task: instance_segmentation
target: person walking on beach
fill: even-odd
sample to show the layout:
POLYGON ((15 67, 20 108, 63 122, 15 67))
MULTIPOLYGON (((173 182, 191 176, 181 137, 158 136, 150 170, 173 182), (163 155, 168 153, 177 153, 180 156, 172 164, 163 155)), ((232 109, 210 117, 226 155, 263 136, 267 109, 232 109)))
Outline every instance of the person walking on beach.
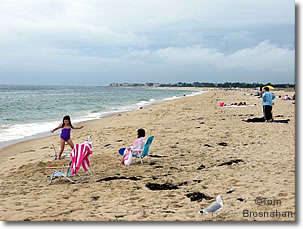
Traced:
POLYGON ((263 90, 262 99, 262 103, 264 116, 265 122, 268 122, 273 121, 272 108, 273 102, 271 101, 275 99, 275 95, 269 92, 269 88, 268 87, 264 87, 263 90))
POLYGON ((70 137, 71 129, 81 129, 84 127, 82 126, 73 126, 71 122, 70 116, 66 115, 68 116, 64 116, 62 124, 49 132, 54 133, 56 130, 61 129, 60 141, 60 145, 61 147, 58 156, 59 161, 60 159, 65 147, 65 143, 66 141, 73 150, 74 146, 72 139, 70 137))

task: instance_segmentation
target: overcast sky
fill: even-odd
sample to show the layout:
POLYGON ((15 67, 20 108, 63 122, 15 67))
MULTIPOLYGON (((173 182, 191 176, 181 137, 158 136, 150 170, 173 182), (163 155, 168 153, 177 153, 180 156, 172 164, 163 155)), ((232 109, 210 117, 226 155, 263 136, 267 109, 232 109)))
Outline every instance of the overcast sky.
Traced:
POLYGON ((126 0, 0 0, 0 84, 106 85, 113 82, 196 82, 223 82, 230 81, 251 82, 294 83, 295 57, 294 45, 295 21, 295 0, 126 0))

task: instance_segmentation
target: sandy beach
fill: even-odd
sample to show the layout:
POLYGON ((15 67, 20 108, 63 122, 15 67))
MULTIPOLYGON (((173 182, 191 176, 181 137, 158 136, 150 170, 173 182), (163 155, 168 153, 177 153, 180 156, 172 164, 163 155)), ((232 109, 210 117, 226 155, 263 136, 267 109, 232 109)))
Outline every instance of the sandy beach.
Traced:
MULTIPOLYGON (((54 142, 58 151, 59 147, 59 132, 49 137, 22 142, 0 149, 1 159, 0 220, 5 221, 295 221, 295 215, 284 217, 285 212, 295 213, 295 105, 290 101, 285 101, 277 98, 273 109, 275 120, 290 119, 289 123, 248 123, 241 120, 256 117, 262 117, 261 99, 250 95, 253 90, 230 91, 209 89, 206 93, 194 96, 189 96, 159 104, 155 104, 136 111, 127 112, 84 123, 84 129, 72 131, 73 143, 82 143, 92 134, 93 146, 93 153, 91 157, 91 167, 92 175, 87 175, 81 171, 85 178, 75 185, 63 179, 50 186, 46 176, 51 173, 45 168, 55 155, 50 142, 54 142), (138 160, 128 167, 121 165, 121 157, 118 153, 118 149, 132 144, 136 139, 137 128, 145 128, 147 136, 155 136, 150 149, 150 157, 144 159, 144 166, 138 160), (200 212, 215 200, 217 195, 221 195, 224 203, 223 209, 216 214, 201 214, 200 212), (255 106, 241 107, 220 107, 219 103, 242 102, 255 106), (259 212, 280 212, 280 217, 275 216, 261 217, 259 212), (172 190, 150 190, 156 184, 165 185, 172 190), (263 202, 256 202, 259 198, 263 198, 263 202)), ((286 95, 285 91, 273 91, 277 95, 286 95)))

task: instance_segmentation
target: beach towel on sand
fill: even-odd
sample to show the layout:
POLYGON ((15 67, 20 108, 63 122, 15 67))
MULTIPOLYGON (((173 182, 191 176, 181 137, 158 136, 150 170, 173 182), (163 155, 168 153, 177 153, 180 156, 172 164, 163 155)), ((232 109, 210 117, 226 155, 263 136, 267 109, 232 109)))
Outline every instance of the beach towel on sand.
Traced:
POLYGON ((83 167, 84 171, 88 171, 88 169, 90 166, 90 155, 93 153, 92 148, 92 142, 84 141, 86 142, 84 142, 80 144, 76 144, 73 149, 70 155, 72 160, 72 166, 71 164, 72 171, 72 175, 76 173, 77 174, 82 165, 82 169, 83 167))
POLYGON ((123 157, 123 164, 127 166, 129 166, 132 162, 132 152, 128 150, 125 150, 123 157))
POLYGON ((130 148, 132 149, 130 150, 129 150, 126 148, 121 148, 119 151, 120 154, 123 153, 123 164, 127 166, 129 166, 132 162, 132 150, 134 149, 143 149, 145 144, 145 138, 143 137, 139 138, 135 141, 135 142, 130 148))

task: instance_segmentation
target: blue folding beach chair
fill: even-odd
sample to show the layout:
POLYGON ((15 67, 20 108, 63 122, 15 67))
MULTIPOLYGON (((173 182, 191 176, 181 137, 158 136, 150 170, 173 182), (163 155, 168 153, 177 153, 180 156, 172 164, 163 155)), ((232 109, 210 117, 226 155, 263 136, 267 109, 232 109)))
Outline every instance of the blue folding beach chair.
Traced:
POLYGON ((143 160, 141 160, 145 157, 148 157, 149 149, 152 142, 154 138, 154 136, 150 136, 147 140, 145 144, 143 149, 133 149, 132 152, 132 156, 136 158, 140 158, 141 164, 143 164, 143 160))
POLYGON ((48 163, 48 167, 45 168, 52 170, 52 174, 46 177, 50 179, 50 184, 52 184, 54 179, 59 178, 60 181, 62 177, 66 179, 72 183, 75 183, 75 181, 70 178, 71 174, 71 161, 57 161, 59 160, 48 163))
MULTIPOLYGON (((76 183, 81 181, 83 178, 80 174, 76 174, 79 178, 80 176, 80 180, 75 180, 71 178, 72 174, 71 169, 72 162, 70 157, 70 153, 67 153, 63 156, 60 157, 64 159, 62 160, 56 160, 58 156, 55 148, 53 144, 54 143, 51 143, 53 147, 55 153, 54 160, 50 162, 48 162, 48 166, 45 168, 52 171, 51 175, 45 177, 50 179, 50 184, 53 184, 53 180, 57 179, 57 177, 59 181, 62 178, 66 179, 72 183, 76 183)), ((89 136, 88 141, 91 142, 92 140, 92 136, 89 136)), ((91 171, 89 169, 89 174, 92 175, 91 171)))

